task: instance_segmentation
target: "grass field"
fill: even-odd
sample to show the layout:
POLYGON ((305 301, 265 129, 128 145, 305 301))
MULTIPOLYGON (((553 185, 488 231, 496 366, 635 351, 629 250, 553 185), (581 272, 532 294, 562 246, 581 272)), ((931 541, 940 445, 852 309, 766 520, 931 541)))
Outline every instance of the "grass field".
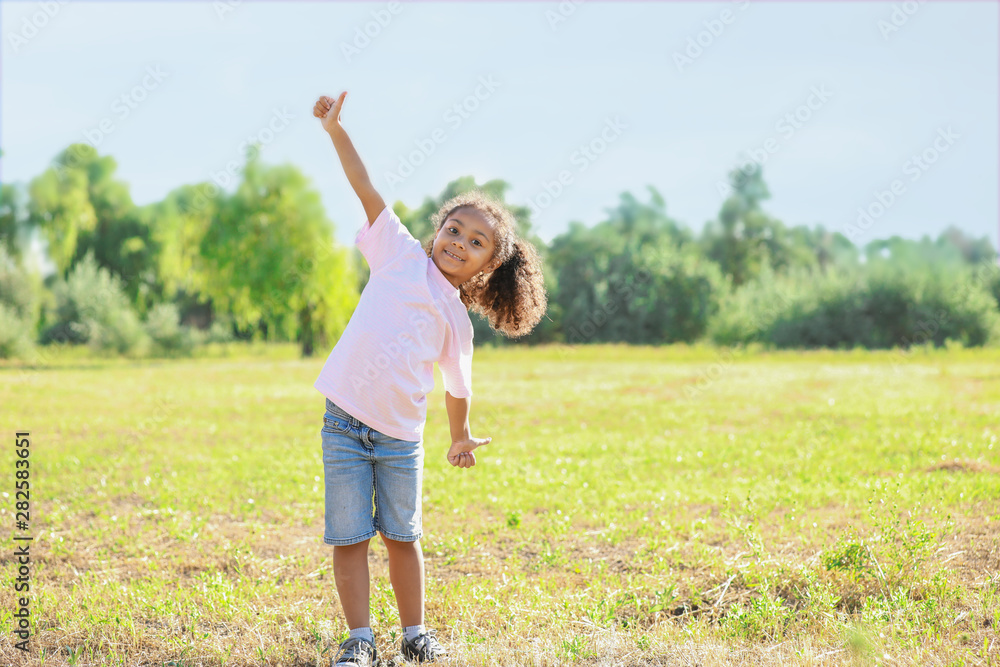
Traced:
MULTIPOLYGON (((453 651, 452 665, 1000 664, 1000 350, 738 353, 699 347, 555 347, 476 349, 471 432, 493 438, 471 470, 452 468, 444 457, 450 442, 440 372, 428 404, 424 509, 427 622, 453 651)), ((0 401, 8 446, 3 448, 3 519, 14 536, 15 429, 31 431, 31 657, 13 648, 16 564, 8 546, 0 573, 0 665, 327 665, 346 632, 334 585, 331 547, 324 545, 320 432, 325 402, 312 385, 326 356, 300 361, 294 346, 268 346, 225 357, 155 361, 95 360, 78 353, 51 354, 43 367, 0 366, 0 401)), ((400 629, 382 544, 372 540, 372 619, 380 649, 395 656, 400 629)))

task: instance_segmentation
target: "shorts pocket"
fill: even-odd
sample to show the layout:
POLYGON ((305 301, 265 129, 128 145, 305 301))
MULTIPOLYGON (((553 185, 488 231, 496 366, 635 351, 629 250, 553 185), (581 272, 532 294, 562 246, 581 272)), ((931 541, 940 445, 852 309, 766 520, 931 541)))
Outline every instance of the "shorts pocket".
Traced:
POLYGON ((327 412, 324 415, 324 425, 322 429, 325 432, 335 434, 340 434, 345 433, 350 430, 351 426, 349 421, 343 417, 327 412))

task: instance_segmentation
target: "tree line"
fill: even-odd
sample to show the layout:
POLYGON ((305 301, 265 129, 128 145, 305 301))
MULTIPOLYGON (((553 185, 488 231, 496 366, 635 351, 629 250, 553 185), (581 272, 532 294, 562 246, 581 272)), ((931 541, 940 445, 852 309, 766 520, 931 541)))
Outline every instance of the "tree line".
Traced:
MULTIPOLYGON (((0 357, 28 356, 36 346, 57 343, 87 345, 105 354, 182 355, 207 342, 241 340, 297 342, 304 357, 328 353, 346 325, 369 275, 359 250, 338 245, 318 193, 294 165, 269 166, 259 160, 259 146, 250 146, 236 189, 230 194, 211 181, 177 187, 161 201, 140 207, 132 202, 127 184, 115 177, 115 159, 83 143, 70 145, 26 187, 0 184, 0 357), (39 234, 57 271, 43 279, 25 263, 30 237, 39 234)), ((612 342, 662 344, 708 340, 727 346, 758 342, 775 347, 887 348, 954 341, 971 347, 1000 341, 1000 277, 996 250, 987 238, 973 239, 952 225, 935 239, 876 239, 859 246, 842 233, 817 226, 787 226, 761 208, 770 196, 760 167, 730 172, 728 194, 716 216, 698 234, 669 216, 662 195, 651 186, 645 203, 626 191, 592 228, 571 220, 567 231, 546 244, 534 232, 530 208, 507 202, 518 221, 520 235, 534 243, 544 261, 550 310, 539 326, 524 339, 505 339, 473 313, 477 345, 612 342)), ((417 240, 432 235, 429 219, 445 200, 476 187, 504 201, 510 184, 498 179, 477 185, 472 177, 461 177, 414 209, 395 201, 393 209, 417 240)))

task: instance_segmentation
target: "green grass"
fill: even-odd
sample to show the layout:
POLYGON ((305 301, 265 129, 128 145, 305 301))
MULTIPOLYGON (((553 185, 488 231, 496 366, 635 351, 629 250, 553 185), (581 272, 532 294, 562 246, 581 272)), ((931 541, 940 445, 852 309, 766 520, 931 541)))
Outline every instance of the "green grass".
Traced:
MULTIPOLYGON (((604 346, 476 349, 472 434, 494 437, 469 471, 447 465, 448 425, 439 370, 428 404, 424 510, 427 620, 457 655, 452 664, 901 664, 924 665, 1000 664, 996 635, 1000 609, 1000 350, 730 352, 709 348, 604 346)), ((0 400, 9 443, 16 428, 31 430, 32 659, 16 652, 9 631, 0 636, 0 664, 89 665, 327 665, 346 629, 337 602, 330 547, 323 545, 322 397, 312 386, 326 355, 300 361, 295 346, 228 346, 188 360, 93 359, 77 349, 48 351, 34 366, 0 361, 0 400)), ((382 544, 372 541, 372 619, 381 649, 392 655, 400 629, 382 544)), ((0 572, 0 627, 13 627, 15 563, 5 557, 0 572)), ((13 446, 0 457, 9 480, 0 513, 14 533, 13 446)))

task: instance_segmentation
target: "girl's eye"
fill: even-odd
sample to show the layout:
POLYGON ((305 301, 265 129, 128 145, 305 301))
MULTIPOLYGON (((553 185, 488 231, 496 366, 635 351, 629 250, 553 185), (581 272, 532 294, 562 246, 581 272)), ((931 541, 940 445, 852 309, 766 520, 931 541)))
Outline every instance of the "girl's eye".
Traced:
MULTIPOLYGON (((479 239, 474 239, 473 242, 481 246, 483 245, 482 243, 477 240, 479 239)), ((456 228, 452 226, 452 227, 448 227, 449 231, 455 230, 457 233, 457 228, 456 228)))

